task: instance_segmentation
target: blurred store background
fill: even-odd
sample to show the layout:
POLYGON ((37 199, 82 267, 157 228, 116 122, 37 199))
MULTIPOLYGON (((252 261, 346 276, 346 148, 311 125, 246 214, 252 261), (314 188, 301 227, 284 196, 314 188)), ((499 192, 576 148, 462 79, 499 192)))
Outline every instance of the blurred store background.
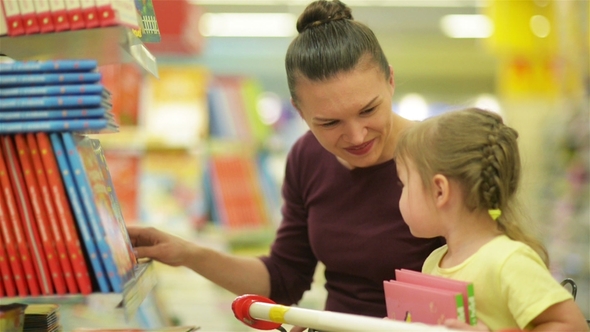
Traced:
MULTIPOLYGON (((112 90, 122 92, 114 103, 122 128, 121 133, 100 136, 127 224, 151 225, 207 245, 247 255, 265 254, 280 218, 280 192, 285 156, 292 142, 307 129, 290 105, 283 63, 287 47, 294 36, 295 21, 309 1, 298 0, 152 0, 163 42, 146 45, 158 59, 159 79, 152 78, 127 65, 115 65, 102 69, 112 90)), ((387 0, 371 1, 347 0, 355 18, 373 29, 394 69, 396 86, 392 111, 417 120, 452 109, 475 105, 499 112, 520 134, 524 176, 521 195, 531 218, 550 251, 555 278, 573 278, 578 285, 577 302, 586 316, 590 318, 590 226, 589 165, 590 143, 589 1, 585 0, 387 0)), ((154 295, 165 318, 184 325, 199 325, 203 331, 246 331, 250 330, 236 321, 229 307, 234 296, 187 270, 158 266, 160 280, 154 295)), ((322 275, 317 273, 317 283, 299 305, 315 309, 323 307, 322 275)))

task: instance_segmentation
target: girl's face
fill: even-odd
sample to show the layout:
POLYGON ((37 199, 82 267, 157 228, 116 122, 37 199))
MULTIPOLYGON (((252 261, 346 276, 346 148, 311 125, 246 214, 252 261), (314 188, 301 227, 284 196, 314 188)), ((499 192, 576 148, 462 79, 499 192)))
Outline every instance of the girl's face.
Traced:
POLYGON ((392 121, 395 114, 392 111, 392 98, 394 90, 394 84, 392 71, 389 80, 385 80, 383 72, 374 64, 364 64, 360 64, 355 69, 349 72, 339 74, 335 77, 324 81, 312 81, 303 77, 298 80, 296 91, 298 99, 296 107, 312 132, 324 148, 352 167, 366 167, 382 163, 391 159, 393 155, 394 141, 392 137, 392 121))
POLYGON ((432 195, 430 195, 430 191, 424 186, 421 178, 412 161, 406 160, 402 162, 396 161, 397 172, 403 188, 399 203, 400 211, 404 220, 409 227, 413 236, 424 238, 430 238, 440 235, 436 230, 435 222, 436 218, 435 209, 432 195))

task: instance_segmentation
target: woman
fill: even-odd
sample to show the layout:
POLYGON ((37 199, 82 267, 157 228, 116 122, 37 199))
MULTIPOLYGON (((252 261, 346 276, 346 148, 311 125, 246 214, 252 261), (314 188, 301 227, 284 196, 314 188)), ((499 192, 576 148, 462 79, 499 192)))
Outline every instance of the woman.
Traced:
POLYGON ((325 310, 379 317, 386 317, 383 280, 393 279, 395 269, 403 268, 420 270, 425 258, 442 243, 440 239, 417 239, 412 236, 399 211, 400 188, 393 158, 394 150, 400 132, 411 123, 392 112, 392 98, 394 91, 393 73, 373 32, 366 26, 353 20, 350 8, 338 1, 321 1, 312 2, 300 16, 297 25, 299 34, 289 46, 286 57, 286 71, 293 104, 310 129, 293 146, 288 156, 282 192, 284 203, 282 209, 283 219, 269 255, 264 257, 237 257, 205 248, 151 228, 128 228, 138 257, 149 257, 173 266, 186 266, 222 287, 237 294, 253 293, 269 297, 279 303, 287 305, 296 304, 310 287, 318 260, 325 265, 327 297, 325 310))

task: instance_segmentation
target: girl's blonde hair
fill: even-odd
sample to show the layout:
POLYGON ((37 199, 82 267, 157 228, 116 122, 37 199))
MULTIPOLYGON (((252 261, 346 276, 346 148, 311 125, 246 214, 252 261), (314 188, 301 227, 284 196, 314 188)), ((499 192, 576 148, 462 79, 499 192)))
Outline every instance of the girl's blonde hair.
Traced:
POLYGON ((470 108, 450 112, 424 120, 411 126, 401 136, 396 149, 395 158, 403 164, 405 160, 411 160, 416 167, 425 186, 430 187, 433 175, 440 174, 458 182, 462 188, 466 207, 472 211, 479 210, 500 209, 502 213, 497 220, 498 228, 510 238, 527 244, 539 254, 548 267, 549 263, 547 251, 540 241, 524 231, 524 219, 517 203, 516 194, 520 178, 521 166, 517 141, 518 133, 510 127, 504 124, 501 117, 495 113, 476 108, 470 108))

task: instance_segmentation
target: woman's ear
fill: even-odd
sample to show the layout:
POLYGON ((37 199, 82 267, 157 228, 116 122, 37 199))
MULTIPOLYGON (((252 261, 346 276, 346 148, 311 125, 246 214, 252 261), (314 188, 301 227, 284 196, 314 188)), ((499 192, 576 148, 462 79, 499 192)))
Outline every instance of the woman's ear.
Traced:
POLYGON ((434 201, 437 207, 441 207, 448 203, 450 199, 451 190, 449 181, 446 176, 440 174, 436 174, 432 180, 433 184, 432 189, 433 189, 434 201))

